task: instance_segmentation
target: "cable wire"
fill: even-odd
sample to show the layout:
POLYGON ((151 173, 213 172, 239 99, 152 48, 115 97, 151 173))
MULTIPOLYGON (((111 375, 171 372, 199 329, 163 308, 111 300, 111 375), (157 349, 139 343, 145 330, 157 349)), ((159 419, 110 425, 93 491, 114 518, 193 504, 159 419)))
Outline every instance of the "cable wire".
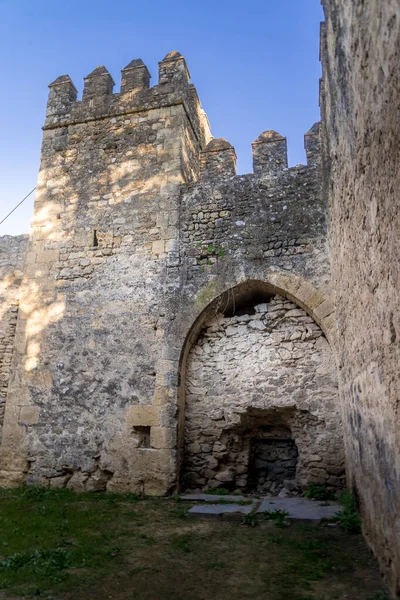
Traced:
POLYGON ((22 203, 36 190, 36 185, 17 205, 11 210, 12 211, 5 216, 1 222, 0 220, 0 225, 2 225, 6 220, 22 203))

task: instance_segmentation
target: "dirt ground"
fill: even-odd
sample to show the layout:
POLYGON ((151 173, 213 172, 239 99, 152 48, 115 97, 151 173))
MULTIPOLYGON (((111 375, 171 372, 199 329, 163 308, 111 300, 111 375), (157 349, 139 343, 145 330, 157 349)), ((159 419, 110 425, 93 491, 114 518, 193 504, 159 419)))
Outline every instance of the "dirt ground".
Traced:
POLYGON ((185 514, 191 505, 176 499, 144 499, 131 495, 101 494, 75 494, 66 490, 53 491, 30 488, 24 490, 0 491, 0 599, 35 597, 62 600, 126 600, 135 598, 142 600, 382 600, 387 598, 375 561, 359 534, 351 535, 329 525, 317 527, 294 525, 279 527, 271 521, 245 525, 239 520, 229 521, 199 520, 185 514))

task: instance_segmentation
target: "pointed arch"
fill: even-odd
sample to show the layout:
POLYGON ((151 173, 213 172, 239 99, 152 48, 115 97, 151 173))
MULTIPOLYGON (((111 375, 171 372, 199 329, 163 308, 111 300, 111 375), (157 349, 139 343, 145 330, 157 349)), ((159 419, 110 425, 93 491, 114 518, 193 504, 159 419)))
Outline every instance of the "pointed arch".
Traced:
MULTIPOLYGON (((195 305, 197 315, 186 334, 180 357, 179 368, 178 409, 179 413, 178 426, 178 445, 180 458, 182 456, 184 441, 186 364, 190 350, 196 342, 205 323, 216 312, 230 313, 235 312, 235 307, 253 302, 261 302, 266 298, 278 295, 286 298, 304 310, 321 328, 331 347, 335 360, 337 360, 337 340, 336 325, 333 302, 326 293, 303 278, 296 275, 273 271, 264 279, 253 279, 247 278, 234 282, 232 286, 226 286, 226 281, 213 280, 197 294, 195 305)), ((181 464, 178 460, 178 478, 181 464)))
POLYGON ((242 298, 253 293, 261 295, 273 295, 277 294, 290 300, 308 313, 321 328, 331 346, 336 359, 338 346, 335 312, 333 303, 330 297, 320 288, 315 287, 311 282, 297 275, 273 271, 264 279, 244 278, 228 287, 216 280, 212 280, 205 289, 200 290, 196 298, 196 308, 197 316, 187 332, 181 355, 181 363, 187 346, 191 346, 206 319, 215 309, 217 304, 227 305, 231 302, 242 298))

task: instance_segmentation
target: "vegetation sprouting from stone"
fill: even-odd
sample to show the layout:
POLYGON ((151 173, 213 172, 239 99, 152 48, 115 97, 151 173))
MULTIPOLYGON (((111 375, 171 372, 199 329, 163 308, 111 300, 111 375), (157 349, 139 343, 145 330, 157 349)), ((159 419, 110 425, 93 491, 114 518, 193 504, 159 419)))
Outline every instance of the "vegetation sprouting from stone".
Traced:
POLYGON ((219 488, 209 488, 205 490, 206 495, 207 494, 216 495, 228 495, 232 493, 226 488, 222 487, 219 488))
POLYGON ((264 511, 261 515, 262 520, 266 521, 271 520, 279 527, 284 527, 287 522, 287 518, 290 514, 286 511, 277 509, 275 510, 270 510, 264 511))
POLYGON ((357 509, 354 493, 349 488, 340 493, 339 496, 339 500, 343 507, 332 519, 332 521, 337 523, 342 530, 348 533, 355 534, 361 532, 361 521, 359 513, 357 509))

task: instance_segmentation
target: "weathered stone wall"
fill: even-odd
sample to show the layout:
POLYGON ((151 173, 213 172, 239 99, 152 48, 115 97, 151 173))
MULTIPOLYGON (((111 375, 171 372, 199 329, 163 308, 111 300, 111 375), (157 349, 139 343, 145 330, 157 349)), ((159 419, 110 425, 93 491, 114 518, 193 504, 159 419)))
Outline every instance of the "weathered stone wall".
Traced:
MULTIPOLYGON (((66 75, 50 85, 50 90, 34 216, 17 336, 14 386, 10 391, 3 444, 3 464, 11 473, 6 479, 18 480, 22 469, 28 482, 87 489, 117 488, 142 489, 146 478, 146 492, 167 492, 175 471, 174 451, 155 439, 151 452, 141 447, 141 422, 131 421, 129 408, 152 404, 155 393, 163 333, 156 323, 165 313, 164 289, 168 279, 168 260, 177 243, 180 183, 198 174, 198 161, 192 159, 209 135, 189 80, 184 58, 174 53, 160 63, 160 84, 150 89, 131 88, 138 80, 130 77, 132 69, 144 73, 144 65, 129 65, 123 72, 124 82, 121 94, 112 94, 113 80, 104 68, 98 68, 86 78, 82 102, 76 99, 76 90, 66 75), (23 418, 16 422, 15 409, 23 404, 23 418)), ((157 435, 162 437, 162 426, 157 419, 157 435)))
POLYGON ((300 274, 325 290, 329 288, 329 274, 326 240, 325 208, 321 195, 320 182, 314 169, 303 165, 288 169, 283 169, 274 177, 261 178, 251 174, 225 179, 212 179, 196 185, 190 183, 183 193, 181 219, 181 235, 182 259, 187 270, 187 278, 197 286, 208 281, 212 275, 218 274, 220 279, 225 272, 229 284, 233 266, 240 265, 245 273, 263 274, 270 269, 300 274))
MULTIPOLYGON (((259 305, 239 310, 237 315, 225 317, 218 312, 206 326, 189 354, 186 382, 184 485, 190 488, 230 487, 234 489, 247 489, 251 483, 251 443, 253 439, 274 435, 273 429, 284 428, 290 432, 299 452, 296 477, 289 491, 301 490, 311 481, 337 488, 344 484, 344 451, 342 437, 336 366, 332 351, 321 330, 306 312, 280 296, 276 296, 259 305)), ((265 484, 260 490, 278 493, 284 485, 265 488, 265 484)))
MULTIPOLYGON (((257 167, 257 174, 232 176, 235 157, 232 147, 224 140, 213 140, 203 152, 200 182, 183 185, 180 218, 180 261, 181 283, 176 292, 174 305, 179 307, 179 318, 170 322, 167 335, 175 360, 180 356, 180 385, 178 395, 179 449, 184 453, 186 363, 191 346, 196 342, 200 330, 210 312, 220 311, 234 301, 242 302, 245 295, 249 301, 269 293, 280 293, 306 310, 323 329, 333 347, 335 347, 335 324, 329 289, 330 274, 326 243, 325 207, 322 195, 318 156, 319 127, 315 126, 306 136, 307 153, 310 164, 287 169, 286 161, 282 159, 282 144, 286 150, 286 140, 274 132, 262 134, 253 148, 254 163, 257 167), (260 145, 268 146, 261 153, 260 145)), ((171 362, 171 376, 176 367, 171 362)))
POLYGON ((28 236, 19 236, 17 237, 5 236, 0 238, 0 443, 1 443, 5 406, 7 397, 9 380, 11 373, 11 365, 17 319, 23 264, 25 257, 28 236))
POLYGON ((281 294, 303 308, 321 327, 333 348, 335 341, 333 306, 329 298, 329 267, 327 255, 325 213, 318 156, 319 132, 317 125, 305 136, 309 165, 287 169, 286 139, 274 132, 264 132, 253 145, 255 174, 235 177, 235 151, 226 140, 210 140, 209 128, 182 56, 172 52, 159 65, 159 84, 149 89, 149 73, 141 61, 134 61, 123 70, 121 92, 114 95, 112 78, 103 66, 86 77, 82 101, 68 76, 59 77, 50 87, 34 216, 16 331, 12 382, 9 389, 0 457, 0 484, 30 483, 93 490, 129 490, 160 494, 176 489, 184 439, 184 389, 186 357, 210 308, 243 295, 281 294))
POLYGON ((400 94, 400 13, 398 0, 323 0, 326 18, 322 39, 323 79, 321 91, 325 136, 325 165, 329 198, 330 230, 334 289, 336 293, 339 341, 342 403, 345 411, 344 425, 346 438, 349 484, 354 487, 358 495, 365 536, 379 559, 382 570, 391 583, 394 596, 400 597, 400 433, 399 401, 400 395, 399 352, 400 318, 398 300, 400 295, 399 246, 400 123, 399 116, 400 94))

